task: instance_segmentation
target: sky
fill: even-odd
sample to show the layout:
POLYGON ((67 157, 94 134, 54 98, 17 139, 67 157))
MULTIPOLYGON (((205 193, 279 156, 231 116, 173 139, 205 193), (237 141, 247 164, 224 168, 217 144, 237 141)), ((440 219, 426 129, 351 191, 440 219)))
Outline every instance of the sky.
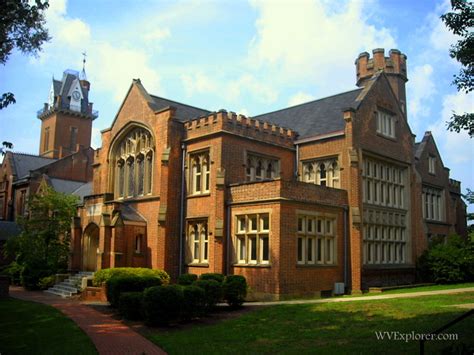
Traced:
POLYGON ((408 77, 407 89, 408 119, 418 142, 428 130, 433 133, 445 165, 451 169, 451 177, 462 181, 463 187, 474 189, 474 141, 465 133, 447 132, 445 123, 453 112, 474 112, 474 96, 458 92, 451 82, 460 67, 458 63, 449 57, 449 47, 458 39, 446 29, 439 16, 451 9, 448 0, 366 0, 344 1, 316 0, 248 0, 180 1, 52 0, 46 14, 47 27, 52 38, 35 58, 15 51, 4 66, 0 66, 0 92, 13 91, 18 102, 0 111, 0 140, 13 142, 15 151, 37 154, 39 149, 40 123, 35 114, 47 100, 52 78, 60 79, 65 69, 82 70, 82 52, 87 51, 86 73, 91 84, 90 98, 99 114, 93 125, 93 147, 101 147, 100 130, 109 127, 133 79, 138 77, 149 93, 210 110, 225 109, 252 116, 335 94, 355 88, 355 60, 359 53, 377 48, 397 48, 407 55, 408 77))

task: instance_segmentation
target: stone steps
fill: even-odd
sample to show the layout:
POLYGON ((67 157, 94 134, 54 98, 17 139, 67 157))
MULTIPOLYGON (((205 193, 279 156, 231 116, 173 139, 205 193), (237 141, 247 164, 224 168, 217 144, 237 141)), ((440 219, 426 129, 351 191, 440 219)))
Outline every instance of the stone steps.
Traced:
POLYGON ((82 279, 86 277, 91 277, 95 273, 91 272, 82 271, 72 276, 59 283, 58 283, 46 290, 44 292, 63 297, 63 298, 70 297, 80 292, 81 282, 82 284, 82 279))

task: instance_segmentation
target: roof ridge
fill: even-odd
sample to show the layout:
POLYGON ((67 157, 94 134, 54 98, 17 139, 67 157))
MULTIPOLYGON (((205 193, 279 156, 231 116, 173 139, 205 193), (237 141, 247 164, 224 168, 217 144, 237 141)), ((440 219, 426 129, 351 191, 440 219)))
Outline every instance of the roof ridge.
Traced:
POLYGON ((28 156, 41 158, 45 159, 58 160, 55 158, 46 157, 30 153, 20 152, 8 151, 11 152, 13 154, 20 155, 24 155, 28 156))
POLYGON ((212 111, 195 106, 187 104, 173 100, 166 98, 158 96, 153 94, 148 94, 153 98, 155 98, 164 100, 172 102, 185 106, 200 110, 210 112, 208 113, 212 112, 212 111))
POLYGON ((264 113, 254 116, 252 116, 252 118, 256 118, 257 117, 275 113, 278 112, 283 111, 297 107, 313 103, 327 99, 345 94, 346 94, 357 91, 362 90, 362 88, 357 88, 355 89, 328 96, 310 101, 295 105, 280 109, 277 110, 264 113))

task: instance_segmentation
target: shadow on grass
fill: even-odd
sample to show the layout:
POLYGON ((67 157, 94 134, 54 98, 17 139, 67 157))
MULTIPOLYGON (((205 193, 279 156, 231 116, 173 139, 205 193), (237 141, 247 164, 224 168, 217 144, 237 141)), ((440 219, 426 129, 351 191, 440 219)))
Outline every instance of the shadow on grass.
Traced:
MULTIPOLYGON (((462 314, 465 310, 448 306, 455 304, 472 302, 474 293, 458 295, 434 296, 417 299, 407 299, 354 302, 342 304, 282 305, 269 307, 243 315, 236 319, 227 320, 214 325, 204 326, 199 325, 182 331, 172 331, 164 329, 154 329, 146 336, 172 354, 196 353, 217 354, 292 353, 296 354, 317 353, 410 353, 417 353, 419 348, 418 341, 390 340, 385 334, 385 339, 378 340, 375 332, 399 332, 398 337, 402 334, 419 334, 433 331, 462 314)), ((433 341, 426 344, 426 353, 438 353, 463 345, 474 349, 474 338, 471 333, 474 328, 474 318, 470 317, 447 331, 458 335, 458 341, 433 341)))

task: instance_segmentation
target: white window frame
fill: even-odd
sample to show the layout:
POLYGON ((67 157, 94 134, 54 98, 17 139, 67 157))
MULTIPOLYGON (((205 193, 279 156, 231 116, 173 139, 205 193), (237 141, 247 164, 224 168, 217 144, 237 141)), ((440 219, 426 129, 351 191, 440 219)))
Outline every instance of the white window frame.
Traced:
POLYGON ((340 188, 340 165, 336 156, 331 158, 319 159, 306 161, 302 162, 302 167, 303 173, 301 178, 303 182, 311 183, 336 188, 340 188), (321 177, 321 168, 323 165, 326 173, 325 177, 321 177))
POLYGON ((422 188, 422 195, 423 217, 424 219, 429 220, 443 222, 445 219, 444 212, 445 214, 445 207, 444 190, 432 187, 424 186, 422 188))
POLYGON ((271 257, 270 232, 270 228, 271 222, 270 217, 270 213, 266 212, 257 212, 255 213, 243 214, 235 216, 235 234, 234 243, 235 263, 239 265, 269 265, 271 257), (265 259, 265 254, 267 254, 265 259))
POLYGON ((209 264, 209 237, 208 224, 207 220, 189 220, 188 223, 187 233, 188 255, 188 264, 209 264))
POLYGON ((297 213, 297 227, 296 250, 296 259, 298 265, 314 265, 331 266, 336 265, 337 259, 337 221, 335 217, 317 215, 302 213, 297 213))
POLYGON ((431 155, 429 156, 428 157, 428 172, 433 175, 437 174, 436 173, 436 157, 431 155))
POLYGON ((189 187, 190 195, 195 195, 208 194, 210 191, 210 172, 211 168, 210 153, 209 149, 204 151, 196 152, 189 152, 189 187))
POLYGON ((396 138, 395 130, 395 126, 396 116, 395 116, 383 111, 377 111, 377 115, 376 113, 377 119, 376 118, 377 126, 377 133, 378 133, 384 136, 392 138, 396 138))
POLYGON ((256 154, 251 152, 247 152, 246 155, 245 167, 246 169, 246 181, 259 181, 275 179, 280 177, 280 160, 276 158, 256 154), (270 166, 272 168, 269 170, 270 166))

